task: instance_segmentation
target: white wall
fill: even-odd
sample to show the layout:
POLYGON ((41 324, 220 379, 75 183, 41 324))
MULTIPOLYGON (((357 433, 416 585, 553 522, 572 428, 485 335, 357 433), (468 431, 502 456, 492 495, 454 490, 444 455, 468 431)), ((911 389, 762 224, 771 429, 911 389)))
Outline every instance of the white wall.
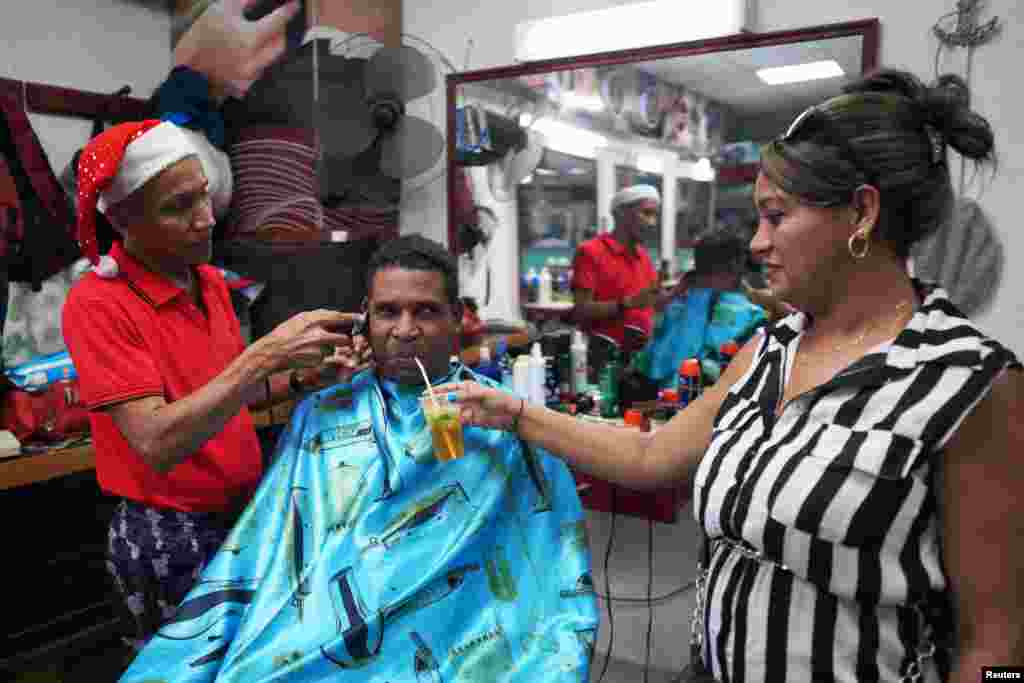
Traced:
MULTIPOLYGON (((132 96, 147 98, 166 76, 171 65, 170 40, 170 16, 163 2, 152 1, 145 4, 126 0, 91 0, 87 3, 62 0, 32 0, 24 3, 5 3, 0 33, 0 76, 28 80, 98 92, 112 92, 125 85, 132 85, 132 96)), ((60 173, 76 150, 87 141, 92 126, 85 120, 32 114, 30 118, 56 172, 60 173)))
MULTIPOLYGON (((1024 274, 1011 266, 1024 257, 1024 235, 1018 226, 1020 209, 1013 190, 1024 177, 1024 90, 1011 86, 1019 81, 1016 65, 1024 54, 1024 5, 1014 0, 989 0, 984 19, 998 14, 1004 21, 1003 35, 975 53, 973 66, 974 106, 993 123, 1000 162, 998 177, 986 187, 980 202, 1003 240, 1008 264, 993 305, 978 318, 982 325, 1019 354, 1024 354, 1024 274)), ((627 4, 625 0, 522 0, 514 2, 455 0, 404 0, 402 30, 424 38, 454 59, 460 68, 477 69, 511 64, 514 57, 514 27, 519 21, 627 4), (474 42, 468 64, 463 63, 469 38, 474 42)), ((936 43, 930 29, 940 16, 955 8, 954 0, 921 0, 899 3, 888 0, 819 0, 811 4, 791 0, 761 0, 756 3, 756 30, 769 31, 874 17, 882 20, 880 63, 909 69, 923 76, 931 76, 936 43)), ((658 526, 655 544, 655 595, 692 578, 696 554, 695 531, 691 522, 672 527, 658 526)), ((614 594, 642 595, 647 589, 646 526, 639 520, 620 521, 615 550, 611 560, 614 594)), ((658 607, 655 620, 653 664, 660 669, 679 669, 685 658, 691 600, 687 597, 658 607)), ((402 214, 403 231, 418 231, 439 239, 446 240, 446 199, 443 183, 402 214)), ((615 655, 643 663, 647 611, 615 604, 615 655)), ((602 587, 600 567, 607 538, 608 518, 593 514, 591 524, 597 584, 602 587)), ((503 258, 516 259, 512 230, 505 231, 497 251, 503 258)), ((949 61, 945 67, 962 73, 963 59, 949 61)), ((607 649, 608 625, 603 626, 601 650, 607 649)))

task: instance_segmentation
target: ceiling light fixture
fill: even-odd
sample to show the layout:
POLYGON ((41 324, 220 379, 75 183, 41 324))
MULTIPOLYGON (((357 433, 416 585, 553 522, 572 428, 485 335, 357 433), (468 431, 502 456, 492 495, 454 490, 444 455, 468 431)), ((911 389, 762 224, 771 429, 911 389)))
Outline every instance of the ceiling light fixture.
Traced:
POLYGON ((777 85, 839 77, 846 75, 839 64, 833 59, 813 62, 761 69, 757 70, 756 74, 761 81, 769 85, 777 85))
POLYGON ((716 178, 716 173, 708 157, 701 157, 691 169, 691 178, 696 181, 701 182, 713 182, 716 178))
POLYGON ((605 104, 601 97, 596 95, 583 95, 570 91, 566 91, 561 94, 562 106, 568 109, 583 110, 594 112, 599 112, 605 110, 605 104))
POLYGON ((601 10, 587 11, 523 22, 516 25, 516 61, 530 61, 691 41, 736 34, 753 27, 748 25, 748 0, 717 0, 711 3, 694 0, 647 0, 601 10))
POLYGON ((661 174, 664 170, 664 163, 659 157, 651 155, 641 155, 637 157, 636 164, 637 168, 641 171, 652 174, 661 174))
POLYGON ((556 120, 548 118, 543 118, 536 121, 531 129, 538 132, 544 137, 544 143, 546 147, 565 154, 591 159, 595 157, 597 149, 607 146, 609 140, 603 135, 556 120))

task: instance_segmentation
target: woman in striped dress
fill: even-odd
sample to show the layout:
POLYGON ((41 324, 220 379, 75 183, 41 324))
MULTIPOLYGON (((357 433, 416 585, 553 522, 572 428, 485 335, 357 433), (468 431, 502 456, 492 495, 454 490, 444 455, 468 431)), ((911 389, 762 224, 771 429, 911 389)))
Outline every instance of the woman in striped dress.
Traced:
POLYGON ((929 88, 908 73, 889 70, 847 87, 842 94, 804 112, 783 135, 765 147, 754 196, 761 219, 750 250, 764 264, 772 293, 801 311, 784 318, 746 345, 716 384, 653 436, 589 424, 469 383, 440 388, 461 405, 468 423, 509 428, 587 473, 637 488, 689 483, 695 516, 711 541, 699 589, 699 643, 703 662, 717 680, 738 682, 883 681, 978 681, 982 666, 1024 665, 1024 497, 1024 384, 1021 365, 1010 351, 978 330, 938 288, 912 279, 905 268, 910 247, 945 220, 953 201, 946 147, 980 163, 993 159, 993 134, 986 121, 967 107, 967 86, 955 77, 945 77, 929 88))

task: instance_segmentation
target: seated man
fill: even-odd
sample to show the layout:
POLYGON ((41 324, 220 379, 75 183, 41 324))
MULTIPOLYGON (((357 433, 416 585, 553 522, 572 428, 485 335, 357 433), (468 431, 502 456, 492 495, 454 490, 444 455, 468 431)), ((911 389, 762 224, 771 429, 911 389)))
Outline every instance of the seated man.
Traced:
POLYGON ((746 268, 747 247, 739 238, 723 233, 712 233, 699 240, 694 251, 695 269, 685 275, 676 292, 685 294, 667 306, 659 319, 646 351, 644 374, 662 386, 676 386, 679 365, 688 358, 701 358, 705 379, 716 382, 720 368, 713 360, 723 343, 733 341, 742 346, 767 320, 764 310, 749 299, 742 291, 742 276, 746 268))
POLYGON ((417 358, 434 384, 466 378, 490 383, 462 366, 449 364, 460 323, 456 263, 443 247, 416 235, 387 242, 370 261, 366 318, 376 368, 311 396, 299 405, 255 498, 178 610, 134 662, 122 681, 310 681, 336 679, 374 681, 587 681, 598 620, 583 513, 570 472, 561 461, 531 449, 507 431, 465 428, 463 457, 445 462, 437 456, 419 401, 425 389, 417 358))

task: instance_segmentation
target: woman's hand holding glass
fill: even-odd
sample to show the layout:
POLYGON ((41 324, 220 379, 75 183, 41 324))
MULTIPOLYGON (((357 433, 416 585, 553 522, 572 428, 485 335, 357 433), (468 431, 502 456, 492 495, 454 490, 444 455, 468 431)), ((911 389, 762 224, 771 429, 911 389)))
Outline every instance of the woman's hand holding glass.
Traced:
POLYGON ((466 381, 455 383, 451 383, 435 386, 433 392, 438 401, 445 401, 458 404, 460 416, 463 426, 474 426, 514 431, 525 405, 523 399, 503 391, 484 386, 476 382, 466 381))

